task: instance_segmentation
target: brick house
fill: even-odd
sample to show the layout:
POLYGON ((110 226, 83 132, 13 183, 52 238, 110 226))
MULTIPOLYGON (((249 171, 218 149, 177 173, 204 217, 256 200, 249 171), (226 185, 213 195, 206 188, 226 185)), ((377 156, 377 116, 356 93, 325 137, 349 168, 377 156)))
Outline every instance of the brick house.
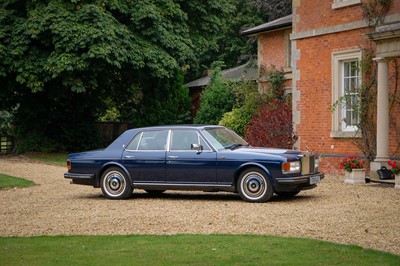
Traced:
POLYGON ((358 116, 353 107, 345 104, 332 110, 333 106, 345 97, 357 103, 360 96, 352 87, 359 87, 362 79, 362 73, 359 66, 364 55, 369 51, 373 51, 377 77, 376 110, 371 117, 371 123, 376 123, 377 133, 376 142, 376 159, 371 164, 371 177, 390 158, 399 158, 400 128, 399 92, 400 76, 400 0, 393 1, 378 26, 370 26, 363 16, 363 3, 374 0, 292 0, 293 10, 292 15, 245 30, 242 35, 256 35, 258 40, 258 66, 263 67, 272 65, 285 70, 287 81, 286 86, 291 87, 294 129, 300 140, 294 145, 297 149, 320 152, 323 156, 321 167, 323 171, 333 173, 339 171, 339 161, 348 154, 363 155, 353 140, 361 138, 356 127, 358 116), (395 97, 397 97, 397 104, 393 104, 395 97), (391 122, 397 119, 397 123, 391 122))

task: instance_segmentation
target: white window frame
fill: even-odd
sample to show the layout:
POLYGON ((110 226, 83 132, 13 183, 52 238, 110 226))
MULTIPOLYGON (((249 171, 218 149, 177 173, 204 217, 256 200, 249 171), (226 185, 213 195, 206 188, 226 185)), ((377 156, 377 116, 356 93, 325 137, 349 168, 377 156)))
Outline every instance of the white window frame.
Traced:
MULTIPOLYGON (((336 105, 332 113, 332 130, 330 136, 334 138, 349 138, 356 137, 357 127, 344 125, 343 120, 345 117, 345 110, 340 103, 342 98, 344 95, 344 63, 354 61, 360 62, 362 57, 362 51, 358 49, 357 50, 353 50, 334 52, 332 55, 332 105, 336 105)), ((360 75, 360 71, 358 71, 358 82, 360 83, 361 78, 360 75)))
POLYGON ((332 9, 337 9, 349 6, 356 5, 361 3, 361 0, 334 0, 332 5, 332 9))

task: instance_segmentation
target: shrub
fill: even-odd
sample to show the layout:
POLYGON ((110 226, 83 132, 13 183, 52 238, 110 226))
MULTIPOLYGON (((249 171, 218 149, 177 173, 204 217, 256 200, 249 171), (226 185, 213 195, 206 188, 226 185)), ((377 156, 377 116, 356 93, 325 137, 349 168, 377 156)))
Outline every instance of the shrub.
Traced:
POLYGON ((257 89, 257 85, 255 82, 247 81, 240 81, 236 82, 230 82, 230 88, 232 92, 235 96, 236 100, 235 106, 231 112, 225 113, 219 124, 227 127, 235 131, 238 135, 244 136, 244 132, 251 119, 260 106, 264 104, 270 100, 270 96, 266 94, 260 94, 257 89))
POLYGON ((200 107, 194 120, 195 123, 202 124, 218 124, 221 119, 226 112, 231 111, 233 107, 235 102, 235 98, 230 89, 227 83, 223 80, 219 66, 213 70, 210 84, 206 87, 200 97, 200 107))
POLYGON ((292 116, 292 110, 291 105, 281 101, 273 100, 271 102, 262 106, 253 117, 245 130, 245 138, 251 145, 256 146, 274 147, 279 148, 291 149, 298 137, 293 133, 292 116))
POLYGON ((222 125, 227 127, 234 131, 238 134, 242 136, 244 135, 244 131, 250 120, 253 114, 248 112, 243 108, 235 108, 230 112, 228 112, 224 114, 222 119, 219 121, 219 125, 222 125))

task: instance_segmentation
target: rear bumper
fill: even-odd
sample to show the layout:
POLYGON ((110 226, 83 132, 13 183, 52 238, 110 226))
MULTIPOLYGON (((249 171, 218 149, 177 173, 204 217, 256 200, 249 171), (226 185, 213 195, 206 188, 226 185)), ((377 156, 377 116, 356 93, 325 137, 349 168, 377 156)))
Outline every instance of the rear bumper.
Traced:
POLYGON ((73 179, 86 179, 84 180, 90 179, 94 179, 95 175, 93 174, 82 174, 74 173, 70 173, 66 172, 68 173, 64 173, 64 178, 73 179))
POLYGON ((96 183, 95 176, 94 174, 86 174, 72 173, 66 172, 68 173, 64 173, 64 178, 69 179, 73 179, 71 180, 71 184, 89 185, 94 186, 95 186, 96 183))

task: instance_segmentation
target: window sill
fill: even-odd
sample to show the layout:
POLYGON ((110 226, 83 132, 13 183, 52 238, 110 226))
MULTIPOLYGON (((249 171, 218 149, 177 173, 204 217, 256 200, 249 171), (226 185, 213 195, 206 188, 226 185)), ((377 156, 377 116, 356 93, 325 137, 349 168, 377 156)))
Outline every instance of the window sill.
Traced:
POLYGON ((332 4, 332 9, 338 9, 349 6, 356 5, 361 3, 361 0, 348 0, 346 1, 342 1, 336 2, 332 4))
POLYGON ((361 138, 361 133, 358 131, 331 131, 330 133, 330 137, 333 138, 361 138))

